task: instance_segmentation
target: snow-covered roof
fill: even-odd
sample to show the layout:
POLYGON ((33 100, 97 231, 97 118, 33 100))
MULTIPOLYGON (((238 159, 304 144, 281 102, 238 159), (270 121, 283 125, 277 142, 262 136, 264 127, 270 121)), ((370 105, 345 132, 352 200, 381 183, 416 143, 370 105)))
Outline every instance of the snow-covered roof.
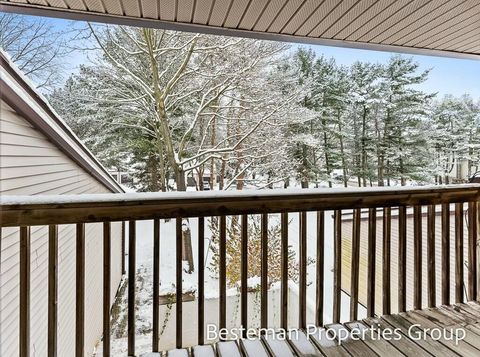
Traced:
POLYGON ((108 171, 89 150, 81 141, 50 105, 45 97, 37 90, 35 85, 31 82, 13 62, 6 52, 0 49, 0 85, 1 89, 0 94, 1 99, 21 115, 59 147, 62 151, 96 179, 113 192, 117 193, 124 192, 121 186, 113 178, 108 171))

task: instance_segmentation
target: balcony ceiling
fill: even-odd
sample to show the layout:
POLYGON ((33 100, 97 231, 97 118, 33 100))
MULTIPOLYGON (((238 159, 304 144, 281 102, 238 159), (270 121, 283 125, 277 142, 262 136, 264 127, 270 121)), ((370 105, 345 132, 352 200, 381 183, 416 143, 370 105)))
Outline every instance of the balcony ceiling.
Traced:
POLYGON ((0 0, 1 11, 138 26, 247 37, 305 43, 433 55, 480 59, 480 1, 476 0, 254 0, 0 0))

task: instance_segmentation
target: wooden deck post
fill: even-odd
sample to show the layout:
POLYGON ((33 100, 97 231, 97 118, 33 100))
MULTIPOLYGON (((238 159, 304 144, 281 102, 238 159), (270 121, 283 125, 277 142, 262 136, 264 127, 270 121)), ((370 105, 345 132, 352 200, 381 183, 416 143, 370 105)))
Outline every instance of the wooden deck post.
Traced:
POLYGON ((351 294, 350 301, 350 320, 356 320, 358 316, 358 304, 359 282, 359 266, 360 252, 361 218, 361 209, 355 209, 353 212, 353 223, 352 236, 351 263, 350 290, 351 294))
POLYGON ((76 326, 75 330, 76 348, 75 357, 84 357, 85 346, 85 223, 78 223, 76 226, 76 326))
POLYGON ((287 329, 288 327, 288 213, 282 213, 281 216, 281 295, 280 312, 281 320, 280 324, 282 328, 287 329))
POLYGON ((110 357, 110 315, 111 293, 111 222, 104 222, 103 227, 103 357, 110 357))
MULTIPOLYGON (((244 329, 248 329, 248 215, 242 215, 241 218, 241 324, 244 329)), ((246 331, 244 331, 243 337, 246 338, 246 331)))
POLYGON ((317 211, 317 233, 316 274, 316 317, 315 321, 317 326, 323 326, 324 300, 324 266, 325 254, 324 250, 325 244, 325 211, 317 211))
POLYGON ((333 322, 336 323, 340 322, 341 314, 341 272, 342 240, 342 220, 341 216, 342 214, 341 210, 336 210, 334 213, 334 282, 333 295, 334 293, 333 302, 333 322))
POLYGON ((57 357, 57 321, 58 317, 57 314, 58 292, 58 225, 49 225, 49 242, 48 287, 48 357, 57 357))
POLYGON ((19 357, 30 357, 30 227, 22 226, 20 229, 20 253, 19 266, 20 271, 19 273, 20 287, 19 314, 19 357))
POLYGON ((128 326, 127 330, 128 338, 128 356, 135 356, 135 336, 136 332, 135 321, 136 292, 135 294, 136 286, 136 221, 132 220, 129 223, 129 236, 128 267, 128 300, 127 304, 128 308, 127 314, 128 326))
POLYGON ((159 309, 159 296, 160 274, 160 220, 156 218, 153 222, 154 226, 153 233, 153 288, 152 317, 153 322, 152 325, 152 352, 159 352, 159 309))

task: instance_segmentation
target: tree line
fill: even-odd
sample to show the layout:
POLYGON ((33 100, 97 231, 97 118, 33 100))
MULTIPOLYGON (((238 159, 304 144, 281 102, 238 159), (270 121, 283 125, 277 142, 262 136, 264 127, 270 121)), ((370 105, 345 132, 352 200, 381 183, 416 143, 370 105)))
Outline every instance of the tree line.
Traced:
POLYGON ((107 166, 130 169, 138 189, 145 191, 185 190, 188 178, 196 182, 198 189, 203 189, 203 176, 209 176, 211 188, 225 189, 250 187, 263 188, 278 186, 379 186, 451 182, 459 162, 465 164, 470 176, 480 167, 480 103, 468 96, 437 98, 436 94, 423 92, 419 86, 428 79, 429 70, 422 70, 411 57, 394 55, 385 64, 356 62, 350 66, 343 66, 306 48, 294 49, 283 43, 117 26, 88 26, 89 49, 95 48, 94 61, 82 68, 49 96, 51 103, 77 134, 107 166))
POLYGON ((299 49, 291 60, 301 64, 301 78, 311 78, 311 92, 304 99, 304 106, 313 110, 316 115, 308 124, 295 128, 294 134, 303 134, 304 140, 298 140, 294 154, 299 160, 298 173, 303 186, 308 186, 309 182, 327 181, 330 187, 340 180, 346 186, 354 181, 358 186, 437 183, 449 183, 455 175, 454 169, 462 162, 466 165, 469 176, 479 169, 480 157, 480 104, 467 95, 458 98, 448 95, 438 100, 435 93, 426 93, 418 89, 418 85, 428 80, 429 70, 420 70, 418 64, 408 57, 395 55, 385 64, 378 64, 357 62, 348 67, 336 65, 334 59, 317 58, 311 50, 299 49))

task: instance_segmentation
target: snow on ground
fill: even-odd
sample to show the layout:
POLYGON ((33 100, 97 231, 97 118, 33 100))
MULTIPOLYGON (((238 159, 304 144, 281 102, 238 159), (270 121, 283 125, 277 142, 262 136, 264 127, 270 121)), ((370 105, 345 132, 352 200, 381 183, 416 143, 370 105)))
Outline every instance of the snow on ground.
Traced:
MULTIPOLYGON (((137 234, 137 275, 136 286, 137 290, 136 307, 136 354, 151 352, 153 269, 153 221, 138 221, 136 226, 137 234)), ((174 292, 176 275, 175 268, 176 247, 175 242, 175 220, 162 220, 160 234, 160 295, 170 294, 174 292)), ((112 353, 116 356, 127 356, 127 313, 126 309, 127 293, 126 284, 119 289, 118 304, 114 307, 112 315, 112 353)), ((333 212, 325 212, 325 255, 324 302, 325 308, 324 321, 331 321, 331 307, 333 303, 333 212)), ((175 304, 160 305, 160 341, 161 349, 174 348, 175 324, 175 304)), ((207 269, 205 275, 205 308, 206 322, 216 323, 218 319, 218 279, 207 269)), ((183 303, 184 323, 184 345, 196 344, 196 301, 183 303)), ((240 326, 240 300, 236 287, 228 290, 227 304, 228 326, 240 326)), ((315 289, 315 264, 310 264, 307 269, 307 302, 308 306, 307 323, 314 323, 315 289)), ((274 284, 269 293, 269 325, 279 326, 280 301, 279 296, 279 284, 274 284)), ((307 217, 307 249, 309 258, 316 259, 316 212, 308 212, 307 217)), ((298 315, 298 284, 289 282, 289 323, 292 328, 296 326, 298 315)), ((299 244, 299 213, 291 213, 289 217, 289 243, 298 256, 299 244)), ((259 297, 257 293, 251 293, 249 297, 249 316, 253 327, 259 322, 259 297)), ((197 219, 189 219, 191 232, 195 266, 198 266, 198 232, 197 219)), ((192 274, 183 274, 183 291, 197 291, 197 271, 192 274)), ((209 246, 212 233, 205 222, 205 257, 206 267, 209 267, 212 256, 209 246)), ((349 303, 348 296, 342 293, 342 319, 348 319, 349 303)), ((269 223, 273 224, 279 220, 279 215, 270 215, 269 223)), ((257 277, 249 278, 249 283, 254 285, 259 282, 257 277)), ((101 342, 97 349, 97 356, 101 356, 101 342)), ((365 310, 360 306, 359 317, 365 314, 365 310)))

